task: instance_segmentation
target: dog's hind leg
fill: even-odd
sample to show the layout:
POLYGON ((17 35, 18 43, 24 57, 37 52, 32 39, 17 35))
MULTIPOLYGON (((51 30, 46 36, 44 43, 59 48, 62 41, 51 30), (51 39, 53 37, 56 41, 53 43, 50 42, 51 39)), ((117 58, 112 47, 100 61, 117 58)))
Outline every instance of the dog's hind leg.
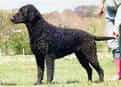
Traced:
POLYGON ((96 51, 95 53, 96 49, 95 51, 93 49, 91 53, 90 51, 90 54, 87 55, 87 57, 90 63, 95 69, 99 76, 99 81, 103 81, 104 79, 104 72, 100 65, 98 61, 96 51))
POLYGON ((104 81, 104 72, 102 68, 100 66, 98 62, 94 62, 96 63, 92 62, 91 65, 95 68, 99 75, 99 81, 102 81, 100 82, 104 81))
POLYGON ((89 51, 84 50, 86 51, 84 52, 86 57, 89 62, 94 68, 97 72, 99 76, 99 81, 103 81, 104 79, 104 72, 99 63, 97 58, 96 49, 92 48, 88 49, 90 48, 86 49, 89 51), (87 55, 86 56, 86 54, 87 54, 87 55))
POLYGON ((44 57, 40 55, 35 55, 36 59, 37 67, 37 83, 36 81, 35 85, 41 84, 43 79, 44 73, 44 57))
POLYGON ((94 70, 95 68, 99 76, 99 81, 103 81, 104 79, 104 74, 103 70, 100 65, 98 61, 97 56, 96 44, 94 40, 90 40, 92 41, 85 42, 85 43, 81 45, 81 49, 82 53, 86 56, 86 58, 89 62, 94 68, 94 70), (87 43, 89 44, 84 44, 87 43))
POLYGON ((47 82, 50 83, 51 83, 54 77, 54 58, 50 57, 52 56, 48 56, 46 57, 46 61, 47 73, 47 82))
POLYGON ((92 70, 89 64, 89 61, 88 61, 83 53, 80 52, 82 51, 80 51, 76 52, 76 54, 77 58, 81 65, 85 68, 88 75, 88 81, 92 81, 92 70))
POLYGON ((96 70, 99 76, 99 81, 104 81, 104 72, 100 65, 98 61, 90 61, 90 63, 96 70))

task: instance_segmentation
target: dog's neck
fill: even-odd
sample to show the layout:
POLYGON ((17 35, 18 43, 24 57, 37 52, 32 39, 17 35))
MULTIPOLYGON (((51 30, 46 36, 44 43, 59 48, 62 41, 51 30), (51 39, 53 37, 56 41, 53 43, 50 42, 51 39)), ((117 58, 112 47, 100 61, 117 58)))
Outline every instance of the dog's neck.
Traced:
POLYGON ((44 28, 49 27, 47 25, 49 24, 42 18, 37 18, 39 19, 26 23, 25 22, 27 29, 28 27, 28 31, 30 38, 31 39, 35 37, 35 34, 36 36, 39 32, 39 34, 45 32, 47 30, 44 28))

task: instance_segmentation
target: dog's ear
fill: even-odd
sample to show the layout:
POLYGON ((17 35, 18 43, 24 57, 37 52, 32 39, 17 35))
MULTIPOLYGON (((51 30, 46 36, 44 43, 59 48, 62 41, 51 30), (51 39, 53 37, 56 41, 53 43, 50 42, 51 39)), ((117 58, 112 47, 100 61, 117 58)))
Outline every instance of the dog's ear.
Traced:
POLYGON ((38 20, 40 16, 40 13, 38 11, 34 10, 35 11, 30 11, 29 14, 29 21, 32 22, 34 20, 38 20))

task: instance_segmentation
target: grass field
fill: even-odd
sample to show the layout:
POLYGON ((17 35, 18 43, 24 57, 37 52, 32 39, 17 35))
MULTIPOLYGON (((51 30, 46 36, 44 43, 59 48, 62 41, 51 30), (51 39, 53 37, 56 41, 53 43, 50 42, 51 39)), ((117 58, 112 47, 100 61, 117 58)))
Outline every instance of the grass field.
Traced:
MULTIPOLYGON (((45 77, 43 85, 37 87, 121 87, 121 81, 111 81, 110 78, 112 78, 115 72, 115 70, 111 56, 111 54, 107 53, 98 53, 100 63, 104 70, 105 76, 105 81, 101 83, 97 83, 93 82, 92 83, 87 81, 87 75, 85 71, 79 64, 77 60, 76 60, 74 55, 69 56, 65 58, 58 60, 56 60, 55 72, 55 76, 54 80, 52 84, 46 84, 46 74, 45 72, 45 77)), ((0 80, 1 84, 0 87, 9 87, 7 86, 16 87, 34 87, 33 83, 36 81, 36 68, 34 56, 25 56, 20 55, 16 56, 0 56, 0 80)), ((94 69, 93 71, 94 71, 93 77, 93 81, 96 81, 98 78, 97 74, 94 69)))

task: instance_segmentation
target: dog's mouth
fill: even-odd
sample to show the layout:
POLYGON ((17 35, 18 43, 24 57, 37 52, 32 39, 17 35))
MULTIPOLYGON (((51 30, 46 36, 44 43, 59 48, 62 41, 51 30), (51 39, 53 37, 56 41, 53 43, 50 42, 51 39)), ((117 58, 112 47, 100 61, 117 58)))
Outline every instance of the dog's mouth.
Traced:
POLYGON ((10 21, 16 24, 18 22, 15 21, 15 17, 13 15, 10 19, 10 21))
POLYGON ((14 16, 13 16, 10 18, 11 22, 15 23, 13 24, 23 23, 23 20, 19 20, 14 16))

